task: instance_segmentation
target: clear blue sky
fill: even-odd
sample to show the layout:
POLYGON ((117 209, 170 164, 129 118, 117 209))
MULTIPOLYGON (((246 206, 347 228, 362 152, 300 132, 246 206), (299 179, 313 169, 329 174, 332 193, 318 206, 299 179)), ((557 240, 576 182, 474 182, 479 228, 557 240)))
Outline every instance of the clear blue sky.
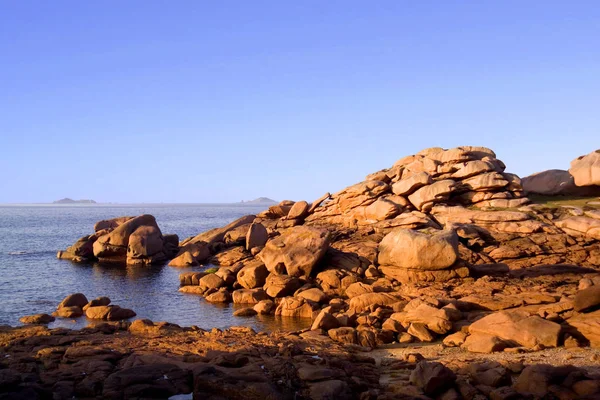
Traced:
POLYGON ((176 1, 0 1, 0 202, 47 202, 64 197, 89 198, 105 202, 230 202, 262 196, 309 200, 362 180, 366 174, 392 165, 395 160, 430 146, 484 145, 493 148, 511 171, 523 176, 543 169, 568 168, 571 159, 600 147, 600 2, 596 1, 176 1))

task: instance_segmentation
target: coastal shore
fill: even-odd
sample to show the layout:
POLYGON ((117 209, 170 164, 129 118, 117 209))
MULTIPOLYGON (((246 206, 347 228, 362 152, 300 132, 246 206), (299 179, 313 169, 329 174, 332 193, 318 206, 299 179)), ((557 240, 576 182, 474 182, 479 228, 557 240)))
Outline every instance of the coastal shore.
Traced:
MULTIPOLYGON (((161 398, 193 392, 194 398, 394 399, 399 398, 448 399, 597 398, 600 394, 600 204, 596 197, 579 198, 575 204, 532 203, 519 176, 510 173, 490 148, 466 146, 447 150, 435 147, 401 159, 391 167, 368 175, 364 181, 311 202, 284 201, 256 215, 247 215, 224 226, 181 240, 177 235, 163 234, 153 215, 127 216, 98 222, 91 233, 56 255, 74 262, 100 262, 139 266, 168 263, 173 268, 197 267, 202 270, 179 274, 180 291, 203 297, 205 302, 244 305, 234 313, 234 318, 251 318, 258 314, 305 319, 311 327, 295 332, 257 332, 240 327, 212 331, 135 319, 135 311, 113 305, 105 297, 89 301, 79 293, 61 302, 53 317, 96 319, 94 326, 77 331, 39 327, 2 328, 3 384, 15 397, 23 394, 61 398, 161 398)), ((598 189, 596 152, 574 160, 572 184, 585 183, 587 193, 598 189)))

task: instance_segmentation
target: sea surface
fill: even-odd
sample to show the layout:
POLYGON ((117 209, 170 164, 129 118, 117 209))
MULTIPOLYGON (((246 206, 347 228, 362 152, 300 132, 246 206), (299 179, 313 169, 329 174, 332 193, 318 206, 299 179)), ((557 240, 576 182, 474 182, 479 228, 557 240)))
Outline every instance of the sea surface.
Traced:
MULTIPOLYGON (((39 313, 52 313, 63 298, 72 293, 83 292, 90 300, 99 296, 108 296, 114 304, 135 310, 138 318, 148 318, 154 321, 166 321, 186 326, 195 325, 206 329, 245 325, 263 331, 282 329, 297 329, 306 326, 309 321, 268 316, 246 317, 232 317, 237 305, 216 305, 205 302, 199 295, 178 293, 180 272, 200 271, 212 265, 187 268, 175 268, 164 265, 145 267, 128 267, 91 263, 81 264, 55 258, 57 251, 65 249, 81 237, 93 232, 94 223, 100 220, 129 215, 154 214, 163 234, 174 233, 182 239, 216 227, 220 227, 244 215, 257 213, 265 209, 266 205, 236 204, 142 204, 138 205, 0 205, 0 324, 18 325, 21 316, 39 313)), ((58 319, 49 327, 81 328, 91 322, 84 317, 76 319, 58 319)))

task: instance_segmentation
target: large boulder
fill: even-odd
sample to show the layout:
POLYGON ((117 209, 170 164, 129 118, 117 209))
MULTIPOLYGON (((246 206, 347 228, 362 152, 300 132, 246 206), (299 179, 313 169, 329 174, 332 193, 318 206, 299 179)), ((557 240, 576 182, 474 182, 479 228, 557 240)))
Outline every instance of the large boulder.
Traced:
POLYGON ((518 311, 502 311, 488 315, 470 325, 469 330, 471 334, 478 333, 496 336, 501 339, 507 341, 512 342, 517 345, 533 348, 539 345, 547 348, 552 347, 557 347, 559 343, 561 330, 561 326, 557 323, 546 320, 536 315, 530 315, 524 311, 516 310, 518 311))
POLYGON ((451 387, 456 382, 456 374, 439 362, 420 361, 410 376, 410 382, 421 389, 426 395, 431 396, 441 394, 451 387))
POLYGON ((385 236, 379 245, 378 263, 381 265, 392 266, 405 269, 428 270, 439 270, 446 269, 453 265, 457 260, 459 256, 458 249, 458 237, 455 231, 443 231, 439 233, 428 234, 406 229, 399 228, 394 230, 385 236))
POLYGON ((300 201, 295 203, 294 203, 287 215, 288 220, 289 219, 301 219, 305 218, 308 214, 309 208, 309 204, 305 201, 300 201))
POLYGON ((150 226, 140 226, 130 235, 127 248, 127 264, 132 265, 144 265, 166 260, 165 254, 163 250, 164 242, 162 234, 158 226, 148 225, 150 226))
POLYGON ((302 226, 296 226, 285 231, 279 236, 272 239, 267 242, 265 247, 258 255, 271 273, 281 274, 286 273, 291 276, 302 277, 308 277, 317 263, 319 262, 327 250, 330 242, 328 231, 302 226))
POLYGON ((569 325, 575 329, 577 334, 581 336, 586 340, 587 340, 592 347, 600 348, 600 310, 589 313, 580 314, 568 320, 569 325))
POLYGON ((268 296, 266 292, 262 289, 241 289, 235 290, 232 294, 232 299, 235 304, 257 304, 262 301, 268 300, 268 296))
POLYGON ((151 215, 143 215, 129 219, 122 223, 112 230, 100 231, 101 232, 108 232, 98 238, 93 244, 93 256, 103 261, 125 263, 135 265, 145 265, 164 261, 170 254, 165 245, 166 241, 161 232, 156 222, 155 218, 151 215))
POLYGON ((239 284, 248 289, 252 289, 258 287, 262 287, 265 283, 266 279, 269 274, 269 272, 263 263, 259 260, 254 260, 254 261, 245 266, 238 272, 237 276, 237 280, 239 284))
POLYGON ((551 195, 572 195, 576 194, 577 188, 572 175, 567 171, 554 169, 533 174, 522 179, 522 185, 525 192, 530 194, 551 195))
POLYGON ((571 162, 571 165, 569 171, 574 178, 575 184, 578 186, 585 186, 600 185, 600 149, 592 152, 587 155, 579 157, 571 162))
POLYGON ((82 308, 88 304, 88 300, 86 296, 84 294, 80 293, 76 293, 74 294, 68 295, 68 296, 64 298, 58 306, 57 308, 68 307, 76 306, 77 307, 82 308))
POLYGON ((600 285, 596 285, 587 288, 578 292, 577 293, 574 298, 573 304, 575 311, 582 312, 587 311, 591 309, 600 307, 600 285))
POLYGON ((305 318, 312 318, 313 314, 313 311, 319 308, 316 304, 302 298, 292 297, 286 297, 281 300, 275 312, 276 316, 288 317, 305 318))
POLYGON ((291 295, 298 289, 303 285, 298 278, 286 275, 282 275, 270 274, 267 278, 264 287, 264 289, 268 296, 274 298, 281 297, 285 297, 291 295))
POLYGON ((256 247, 261 247, 265 245, 268 239, 268 234, 267 230, 263 224, 259 223, 252 223, 249 228, 246 235, 246 250, 250 251, 256 247))
POLYGON ((133 310, 122 308, 117 305, 110 305, 106 306, 96 306, 87 308, 86 313, 86 317, 90 319, 97 319, 111 321, 117 321, 126 319, 131 318, 136 316, 136 314, 133 310))

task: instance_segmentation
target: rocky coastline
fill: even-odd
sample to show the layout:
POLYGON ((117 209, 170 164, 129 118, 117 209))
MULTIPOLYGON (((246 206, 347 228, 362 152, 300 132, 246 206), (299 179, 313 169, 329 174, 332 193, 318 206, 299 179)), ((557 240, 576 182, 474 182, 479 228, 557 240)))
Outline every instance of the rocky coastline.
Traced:
MULTIPOLYGON (((31 316, 27 323, 47 323, 48 318, 83 315, 103 321, 79 331, 30 326, 1 329, 0 388, 11 398, 165 398, 191 392, 195 398, 342 399, 556 399, 600 398, 600 227, 600 200, 590 197, 583 206, 554 207, 529 201, 526 180, 505 171, 506 167, 490 148, 466 146, 452 149, 431 148, 399 160, 389 168, 368 175, 364 181, 311 202, 284 201, 257 215, 248 215, 226 225, 183 240, 174 235, 163 234, 154 216, 123 217, 96 223, 94 231, 57 255, 61 259, 143 265, 168 262, 170 267, 217 266, 200 272, 183 272, 180 276, 180 291, 201 296, 208 302, 244 304, 234 315, 243 318, 265 313, 280 318, 304 318, 312 324, 309 329, 293 332, 255 332, 246 327, 211 331, 143 320, 127 321, 136 313, 111 304, 109 299, 65 299, 53 316, 31 316)), ((570 172, 578 193, 595 193, 600 186, 600 163, 597 151, 575 160, 570 172)))

